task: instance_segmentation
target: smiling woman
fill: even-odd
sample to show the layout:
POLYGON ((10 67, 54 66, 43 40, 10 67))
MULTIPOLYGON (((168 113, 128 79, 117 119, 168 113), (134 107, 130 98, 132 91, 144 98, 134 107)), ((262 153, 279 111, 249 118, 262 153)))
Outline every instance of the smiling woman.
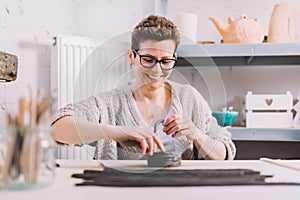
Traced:
POLYGON ((133 67, 135 68, 137 80, 132 84, 132 88, 137 88, 141 89, 145 88, 145 92, 147 93, 147 90, 151 90, 162 89, 165 81, 171 75, 172 69, 175 65, 175 58, 173 58, 174 53, 175 49, 175 45, 174 41, 170 40, 157 41, 151 40, 146 40, 148 41, 141 42, 139 50, 135 50, 129 51, 129 58, 131 63, 133 63, 133 67))
POLYGON ((135 79, 109 92, 103 92, 87 99, 65 107, 58 111, 53 120, 54 131, 53 135, 56 140, 62 143, 73 144, 82 144, 96 141, 95 159, 143 159, 145 154, 151 155, 157 151, 169 151, 181 154, 183 159, 234 159, 236 151, 229 132, 219 126, 212 116, 211 111, 207 103, 196 89, 189 85, 183 85, 168 80, 176 63, 176 51, 180 41, 180 34, 175 24, 171 21, 164 17, 151 15, 140 22, 134 29, 131 36, 131 47, 128 51, 128 58, 135 73, 135 79), (159 130, 154 130, 154 124, 159 120, 164 120, 159 130))

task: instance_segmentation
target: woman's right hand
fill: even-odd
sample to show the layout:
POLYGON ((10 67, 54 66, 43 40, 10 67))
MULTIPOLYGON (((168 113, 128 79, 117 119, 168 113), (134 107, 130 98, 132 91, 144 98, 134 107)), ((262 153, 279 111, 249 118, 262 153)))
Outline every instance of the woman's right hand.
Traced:
POLYGON ((164 152, 165 150, 164 146, 160 140, 154 133, 143 127, 139 126, 117 126, 105 125, 110 130, 104 131, 107 137, 119 143, 124 146, 134 146, 140 148, 143 154, 147 154, 146 153, 151 155, 155 152, 157 147, 162 151, 164 152))

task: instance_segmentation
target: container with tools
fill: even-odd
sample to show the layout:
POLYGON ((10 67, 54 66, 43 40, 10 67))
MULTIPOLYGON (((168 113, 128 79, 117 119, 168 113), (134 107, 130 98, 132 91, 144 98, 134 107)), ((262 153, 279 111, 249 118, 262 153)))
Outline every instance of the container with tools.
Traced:
POLYGON ((51 127, 46 122, 50 115, 47 115, 51 104, 51 97, 43 98, 37 96, 37 100, 32 98, 28 101, 22 98, 19 102, 18 112, 15 118, 11 114, 7 113, 7 127, 0 127, 0 189, 23 189, 36 188, 47 185, 53 180, 55 171, 55 161, 54 157, 55 153, 55 143, 51 136, 51 127))

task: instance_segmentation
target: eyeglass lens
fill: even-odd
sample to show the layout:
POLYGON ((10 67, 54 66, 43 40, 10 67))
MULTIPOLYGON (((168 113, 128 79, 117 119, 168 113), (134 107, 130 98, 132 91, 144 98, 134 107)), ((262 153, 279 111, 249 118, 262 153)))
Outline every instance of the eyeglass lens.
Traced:
POLYGON ((160 65, 163 69, 171 69, 173 68, 175 64, 175 60, 171 59, 166 59, 158 60, 154 58, 147 56, 140 56, 140 61, 142 66, 149 68, 150 68, 154 67, 157 63, 158 61, 160 65))

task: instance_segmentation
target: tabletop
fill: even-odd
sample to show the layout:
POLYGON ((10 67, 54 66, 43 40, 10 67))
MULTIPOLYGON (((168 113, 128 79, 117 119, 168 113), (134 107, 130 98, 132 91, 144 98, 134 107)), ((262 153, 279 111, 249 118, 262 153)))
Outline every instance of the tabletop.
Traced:
MULTIPOLYGON (((0 200, 7 200, 28 199, 33 200, 38 199, 47 200, 70 199, 74 200, 93 199, 103 199, 107 200, 114 199, 130 200, 139 199, 170 199, 174 200, 187 198, 192 199, 247 199, 270 199, 274 200, 278 199, 299 199, 300 193, 300 186, 294 185, 266 185, 260 186, 256 185, 248 186, 204 186, 182 187, 114 187, 88 186, 76 186, 74 185, 82 180, 72 178, 71 175, 75 173, 82 173, 84 169, 95 169, 99 170, 103 169, 103 165, 114 168, 123 167, 134 169, 149 169, 145 160, 134 161, 130 160, 122 161, 99 161, 57 160, 60 166, 56 170, 56 174, 52 183, 44 188, 14 191, 0 190, 0 200)), ((300 172, 292 169, 280 166, 257 160, 235 160, 233 161, 182 161, 182 165, 173 169, 225 169, 246 168, 260 171, 264 175, 274 175, 269 181, 280 182, 295 182, 300 183, 300 172)), ((300 167, 300 160, 279 161, 289 165, 300 167)))

